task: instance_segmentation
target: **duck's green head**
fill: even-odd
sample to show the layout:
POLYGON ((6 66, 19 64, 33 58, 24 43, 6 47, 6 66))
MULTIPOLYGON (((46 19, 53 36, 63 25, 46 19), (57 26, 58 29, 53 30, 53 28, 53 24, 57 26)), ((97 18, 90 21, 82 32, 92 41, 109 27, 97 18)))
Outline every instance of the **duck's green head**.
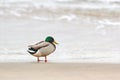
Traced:
POLYGON ((45 41, 48 42, 55 44, 58 44, 54 39, 53 37, 49 36, 47 37, 46 37, 45 41))

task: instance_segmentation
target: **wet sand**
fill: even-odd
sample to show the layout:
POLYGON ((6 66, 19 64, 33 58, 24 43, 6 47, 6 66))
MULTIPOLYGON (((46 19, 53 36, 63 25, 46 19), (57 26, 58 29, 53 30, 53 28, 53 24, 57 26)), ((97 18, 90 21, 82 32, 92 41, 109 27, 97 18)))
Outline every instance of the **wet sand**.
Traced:
POLYGON ((36 62, 32 63, 32 62, 30 63, 0 63, 0 79, 3 80, 119 80, 120 78, 120 64, 101 64, 93 63, 95 64, 91 63, 43 63, 45 62, 39 63, 34 63, 36 62))

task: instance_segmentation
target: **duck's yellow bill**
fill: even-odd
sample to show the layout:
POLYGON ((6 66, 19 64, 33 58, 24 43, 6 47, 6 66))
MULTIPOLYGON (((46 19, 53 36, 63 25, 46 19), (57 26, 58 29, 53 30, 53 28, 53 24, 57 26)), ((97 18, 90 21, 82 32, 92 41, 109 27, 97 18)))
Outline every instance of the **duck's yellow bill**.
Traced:
POLYGON ((55 41, 52 43, 56 44, 60 44, 55 41))

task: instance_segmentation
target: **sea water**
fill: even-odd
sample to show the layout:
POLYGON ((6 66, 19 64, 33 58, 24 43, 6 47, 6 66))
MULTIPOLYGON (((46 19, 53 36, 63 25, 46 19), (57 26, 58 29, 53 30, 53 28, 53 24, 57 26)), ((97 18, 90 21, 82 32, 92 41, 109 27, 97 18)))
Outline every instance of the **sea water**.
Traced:
MULTIPOLYGON (((45 39, 46 36, 53 36, 55 39, 59 44, 60 45, 56 45, 56 51, 52 54, 48 56, 48 61, 51 62, 81 62, 107 63, 120 63, 120 30, 120 1, 118 0, 0 0, 0 62, 35 62, 36 58, 30 55, 27 51, 28 45, 34 44, 45 39)), ((44 60, 44 57, 40 59, 44 60)))

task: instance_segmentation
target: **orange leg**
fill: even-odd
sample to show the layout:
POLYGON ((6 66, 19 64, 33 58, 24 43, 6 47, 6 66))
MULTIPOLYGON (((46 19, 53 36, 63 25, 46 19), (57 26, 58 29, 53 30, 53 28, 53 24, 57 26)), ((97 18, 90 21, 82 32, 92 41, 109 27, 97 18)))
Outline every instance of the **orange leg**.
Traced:
POLYGON ((45 56, 45 62, 47 62, 47 56, 45 56))
POLYGON ((38 56, 37 58, 37 62, 40 62, 40 60, 38 56))

